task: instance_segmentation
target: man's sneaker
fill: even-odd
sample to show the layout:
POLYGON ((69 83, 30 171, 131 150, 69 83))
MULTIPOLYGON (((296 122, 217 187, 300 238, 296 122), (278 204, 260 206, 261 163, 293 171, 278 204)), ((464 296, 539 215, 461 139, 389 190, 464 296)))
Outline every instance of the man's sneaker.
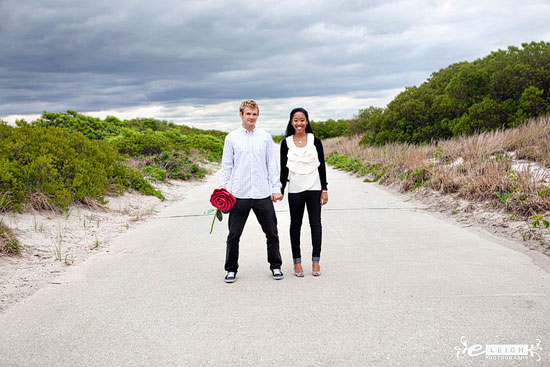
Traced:
POLYGON ((279 280, 283 278, 283 274, 280 269, 272 269, 272 275, 275 280, 279 280))
POLYGON ((230 283, 235 282, 236 278, 236 272, 227 272, 227 274, 224 279, 224 280, 226 283, 230 283))

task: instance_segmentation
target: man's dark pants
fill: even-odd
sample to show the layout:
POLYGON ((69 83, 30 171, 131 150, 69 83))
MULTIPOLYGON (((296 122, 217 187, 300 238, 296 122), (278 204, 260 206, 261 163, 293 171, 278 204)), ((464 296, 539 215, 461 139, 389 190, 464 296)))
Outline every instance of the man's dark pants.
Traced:
POLYGON ((281 267, 282 263, 279 247, 279 240, 277 228, 277 221, 273 203, 270 197, 262 199, 241 199, 237 198, 236 202, 229 214, 229 233, 227 239, 225 270, 228 271, 237 272, 238 267, 239 245, 240 238, 251 209, 252 210, 261 226, 262 229, 266 236, 267 242, 267 259, 270 264, 270 269, 276 269, 281 267))

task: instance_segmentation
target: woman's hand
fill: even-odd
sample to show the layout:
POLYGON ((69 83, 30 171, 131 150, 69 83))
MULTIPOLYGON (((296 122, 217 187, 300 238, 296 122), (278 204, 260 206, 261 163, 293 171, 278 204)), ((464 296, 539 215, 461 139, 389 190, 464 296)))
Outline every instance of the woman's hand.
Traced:
POLYGON ((275 203, 275 202, 283 200, 283 194, 277 194, 273 193, 271 196, 271 201, 275 203))
POLYGON ((326 191, 322 191, 321 194, 320 202, 321 206, 325 205, 328 201, 328 192, 326 191))

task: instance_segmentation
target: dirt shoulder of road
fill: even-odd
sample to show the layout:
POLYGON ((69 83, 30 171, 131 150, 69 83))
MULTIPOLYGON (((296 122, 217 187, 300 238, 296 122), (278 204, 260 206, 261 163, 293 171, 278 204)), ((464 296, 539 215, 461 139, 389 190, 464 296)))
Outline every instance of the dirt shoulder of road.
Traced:
POLYGON ((66 213, 41 212, 5 213, 0 216, 3 221, 16 235, 20 243, 21 253, 16 256, 0 255, 0 312, 29 296, 46 284, 55 283, 55 279, 68 268, 78 266, 95 253, 109 250, 109 244, 113 239, 154 215, 157 211, 178 201, 185 200, 187 193, 203 181, 186 181, 170 180, 166 182, 152 184, 165 195, 166 200, 162 201, 152 196, 144 196, 137 192, 128 192, 121 196, 107 197, 108 203, 105 208, 95 208, 79 205, 72 205, 66 213))

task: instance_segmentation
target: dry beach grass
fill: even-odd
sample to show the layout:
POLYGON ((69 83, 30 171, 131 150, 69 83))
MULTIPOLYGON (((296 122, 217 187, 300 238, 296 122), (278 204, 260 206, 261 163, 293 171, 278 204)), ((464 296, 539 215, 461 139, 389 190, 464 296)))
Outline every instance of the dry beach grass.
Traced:
POLYGON ((493 131, 471 136, 466 136, 419 146, 408 144, 393 144, 377 147, 358 145, 360 137, 328 139, 325 143, 325 154, 336 153, 347 158, 341 160, 337 166, 368 176, 372 180, 378 180, 382 184, 398 187, 401 192, 414 191, 416 196, 433 204, 434 208, 460 217, 461 213, 473 223, 482 222, 491 227, 491 222, 496 222, 500 233, 507 237, 511 236, 530 243, 550 255, 549 230, 544 226, 550 215, 550 129, 550 117, 539 117, 513 129, 493 131), (489 213, 494 220, 487 219, 489 213))

